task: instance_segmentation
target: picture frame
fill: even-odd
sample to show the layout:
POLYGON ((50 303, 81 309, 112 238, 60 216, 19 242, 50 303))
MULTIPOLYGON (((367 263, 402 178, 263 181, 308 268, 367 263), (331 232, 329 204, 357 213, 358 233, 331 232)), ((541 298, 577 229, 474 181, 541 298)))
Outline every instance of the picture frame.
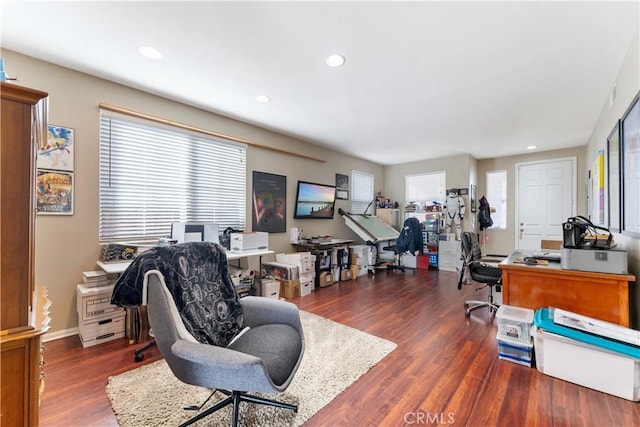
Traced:
POLYGON ((38 215, 74 215, 74 185, 75 187, 74 173, 65 171, 38 169, 36 179, 36 211, 38 215))
POLYGON ((604 150, 599 150, 593 160, 591 172, 591 188, 590 186, 591 196, 590 200, 591 202, 591 215, 590 220, 596 225, 605 225, 604 211, 605 213, 604 198, 604 150))
POLYGON ((336 199, 345 200, 349 200, 349 192, 348 190, 340 189, 336 189, 336 199))
POLYGON ((473 214, 477 211, 477 186, 473 184, 470 187, 470 209, 473 214))
POLYGON ((40 143, 37 149, 37 168, 51 170, 74 171, 75 134, 74 129, 50 124, 48 126, 47 138, 40 143))
POLYGON ((286 176, 278 175, 269 173, 254 171, 253 176, 252 209, 252 231, 257 231, 275 233, 286 232, 286 212, 287 206, 286 189, 286 176))
POLYGON ((620 135, 621 125, 619 120, 607 138, 607 196, 608 218, 608 228, 614 232, 620 232, 622 228, 621 225, 622 218, 621 213, 622 200, 621 199, 621 166, 620 135))
POLYGON ((640 91, 631 103, 621 120, 621 151, 622 155, 621 160, 622 167, 621 171, 622 181, 622 234, 628 235, 636 238, 640 238, 640 91))

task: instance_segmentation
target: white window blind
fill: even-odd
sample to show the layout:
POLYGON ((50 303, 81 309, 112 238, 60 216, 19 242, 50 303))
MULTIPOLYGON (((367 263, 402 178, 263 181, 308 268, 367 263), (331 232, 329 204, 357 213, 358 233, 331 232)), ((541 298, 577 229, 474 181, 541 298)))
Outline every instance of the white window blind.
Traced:
MULTIPOLYGON (((368 206, 372 201, 374 197, 374 176, 360 171, 352 170, 351 179, 351 208, 350 213, 357 214, 363 214, 368 206)), ((375 207, 371 206, 369 209, 368 214, 373 214, 375 207)))
POLYGON ((425 205, 432 205, 434 201, 441 203, 445 202, 446 194, 446 171, 439 171, 430 173, 405 176, 405 197, 407 203, 414 202, 421 207, 425 205))
POLYGON ((100 123, 100 182, 99 235, 100 241, 151 239, 170 235, 172 222, 216 222, 222 229, 229 227, 244 229, 246 209, 246 146, 146 121, 124 117, 101 110, 100 123))
POLYGON ((490 172, 486 172, 486 185, 487 189, 486 198, 491 209, 491 218, 493 222, 493 226, 490 228, 497 228, 506 229, 507 186, 507 171, 492 171, 490 172))

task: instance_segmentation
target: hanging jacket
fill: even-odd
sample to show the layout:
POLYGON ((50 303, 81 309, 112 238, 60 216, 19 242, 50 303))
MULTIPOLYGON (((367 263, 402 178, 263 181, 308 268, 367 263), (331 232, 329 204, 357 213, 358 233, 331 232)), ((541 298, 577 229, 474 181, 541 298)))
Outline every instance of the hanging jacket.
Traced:
POLYGON ((423 255, 423 240, 422 227, 418 219, 414 217, 406 219, 396 243, 398 253, 409 252, 413 254, 417 252, 423 255))
POLYGON ((488 201, 484 195, 483 195, 479 202, 478 218, 479 226, 480 230, 483 230, 492 226, 493 225, 493 221, 490 214, 490 206, 488 201))

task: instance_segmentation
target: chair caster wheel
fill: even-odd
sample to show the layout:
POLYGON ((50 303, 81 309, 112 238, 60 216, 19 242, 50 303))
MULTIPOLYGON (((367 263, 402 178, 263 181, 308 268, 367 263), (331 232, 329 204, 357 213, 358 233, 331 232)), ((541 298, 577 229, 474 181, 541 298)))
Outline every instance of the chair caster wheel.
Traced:
POLYGON ((469 311, 465 311, 465 317, 470 317, 470 313, 471 314, 469 311))
POLYGON ((140 362, 144 360, 144 354, 140 353, 136 353, 134 357, 135 362, 140 362))

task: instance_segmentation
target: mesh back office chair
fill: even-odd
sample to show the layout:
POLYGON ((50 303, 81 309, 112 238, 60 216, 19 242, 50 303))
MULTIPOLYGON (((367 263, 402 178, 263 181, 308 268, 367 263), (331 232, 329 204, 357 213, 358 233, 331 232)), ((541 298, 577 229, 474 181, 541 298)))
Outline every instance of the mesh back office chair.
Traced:
POLYGON ((493 290, 495 286, 497 292, 501 291, 501 286, 502 272, 500 268, 488 264, 482 261, 481 251, 476 232, 463 232, 461 236, 462 240, 462 249, 464 258, 462 271, 459 277, 458 285, 458 289, 461 289, 463 278, 467 272, 473 281, 485 284, 476 291, 489 286, 489 293, 487 301, 475 300, 466 300, 464 306, 465 310, 465 314, 468 318, 472 311, 482 308, 488 307, 491 312, 496 312, 499 307, 493 303, 493 290))

